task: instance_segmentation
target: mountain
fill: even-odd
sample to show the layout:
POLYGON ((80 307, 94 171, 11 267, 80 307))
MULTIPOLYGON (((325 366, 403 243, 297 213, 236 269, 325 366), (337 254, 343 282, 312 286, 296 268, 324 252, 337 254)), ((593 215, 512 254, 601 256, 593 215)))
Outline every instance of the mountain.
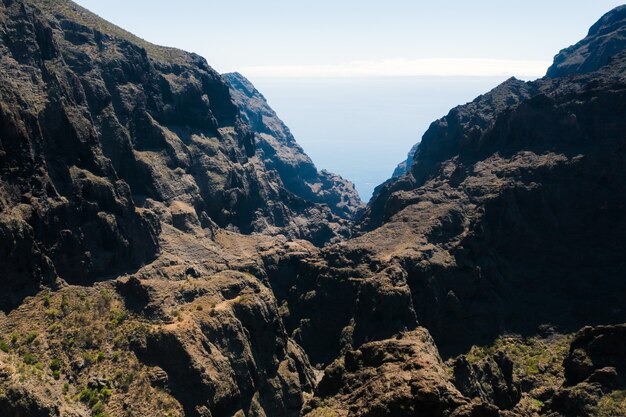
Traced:
POLYGON ((3 22, 2 155, 2 229, 5 243, 2 261, 20 265, 20 275, 40 277, 31 282, 16 276, 7 280, 12 287, 3 297, 17 297, 43 279, 50 283, 56 274, 68 282, 89 282, 114 275, 154 259, 159 254, 159 225, 166 222, 182 229, 205 228, 215 225, 244 233, 260 232, 309 239, 319 245, 349 234, 347 222, 362 206, 351 184, 331 174, 320 174, 299 147, 293 153, 302 160, 303 177, 287 176, 287 155, 282 166, 269 165, 272 158, 261 156, 268 149, 255 146, 255 135, 242 120, 225 81, 198 56, 140 43, 119 29, 105 34, 98 29, 112 27, 70 2, 54 2, 9 2, 4 6, 9 19, 3 22), (289 177, 288 187, 281 179, 289 177))
POLYGON ((242 118, 254 134, 257 151, 265 166, 276 171, 287 190, 308 201, 327 205, 335 215, 343 219, 354 220, 359 216, 365 205, 360 199, 353 184, 336 175, 323 170, 319 172, 313 163, 298 144, 286 125, 281 121, 262 95, 245 77, 237 73, 223 74, 231 89, 231 94, 235 102, 240 109, 242 118))
POLYGON ((419 144, 415 144, 409 151, 406 159, 397 165, 392 174, 392 177, 397 177, 402 175, 406 173, 408 169, 411 165, 419 144))
MULTIPOLYGON (((524 361, 518 350, 534 343, 547 345, 550 335, 536 339, 546 327, 569 335, 585 325, 623 323, 626 317, 623 306, 625 213, 624 187, 625 77, 626 55, 619 41, 624 24, 621 7, 602 17, 582 46, 557 55, 557 63, 570 53, 583 58, 583 68, 597 68, 525 83, 512 78, 468 104, 454 108, 445 118, 434 122, 422 138, 408 172, 380 186, 357 224, 360 236, 322 250, 322 261, 308 259, 288 264, 297 273, 284 285, 285 273, 278 273, 273 283, 276 296, 286 299, 291 309, 287 326, 314 363, 332 364, 336 358, 374 340, 384 340, 418 324, 428 329, 445 359, 472 351, 472 346, 500 346, 501 335, 517 335, 514 361, 524 361), (596 65, 598 52, 585 46, 601 42, 620 46, 603 65, 596 65)), ((612 390, 595 386, 593 395, 579 387, 578 397, 588 395, 586 405, 575 405, 575 395, 568 400, 569 411, 551 409, 567 415, 594 415, 600 394, 612 390)), ((343 382, 335 388, 338 396, 319 395, 349 409, 343 394, 355 389, 354 382, 343 382)), ((346 367, 331 369, 347 378, 358 378, 346 367)), ((531 397, 546 404, 551 396, 531 397)), ((521 401, 516 412, 529 413, 521 401)), ((389 410, 381 415, 398 415, 389 410)), ((558 354, 550 360, 563 360, 558 354)))
MULTIPOLYGON (((310 392, 314 378, 306 356, 285 332, 273 294, 262 283, 260 251, 293 245, 315 250, 309 241, 290 245, 289 240, 300 238, 322 245, 349 235, 349 220, 362 206, 351 184, 330 174, 316 172, 289 181, 292 190, 314 187, 333 206, 295 194, 284 185, 276 166, 287 166, 278 162, 271 166, 237 107, 226 80, 197 55, 149 44, 69 1, 4 0, 0 5, 1 88, 0 95, 0 309, 5 312, 0 319, 1 415, 96 415, 128 413, 136 415, 175 414, 198 415, 231 415, 243 407, 272 415, 298 415, 305 390, 310 392), (50 374, 42 381, 27 369, 43 369, 50 374)), ((311 169, 310 159, 299 149, 293 152, 311 169)))
POLYGON ((147 43, 67 0, 2 0, 0 7, 0 405, 0 416, 336 417, 619 416, 626 412, 624 277, 626 182, 626 53, 623 6, 602 17, 581 43, 560 52, 546 77, 527 83, 513 78, 431 124, 401 173, 380 186, 365 209, 350 182, 316 168, 254 85, 239 74, 218 74, 200 56, 147 43))
POLYGON ((626 29, 624 25, 626 18, 626 4, 616 8, 604 16, 590 28, 587 36, 577 44, 562 50, 555 57, 553 65, 548 69, 547 76, 552 78, 575 74, 586 74, 597 70, 611 63, 624 49, 626 42, 626 29))
MULTIPOLYGON (((432 332, 441 349, 462 350, 465 337, 473 343, 487 343, 492 335, 507 331, 529 333, 536 325, 548 322, 575 329, 583 324, 623 321, 624 313, 620 299, 626 285, 621 278, 624 225, 624 130, 624 72, 626 57, 622 48, 598 69, 526 82, 511 79, 470 103, 453 109, 446 117, 433 123, 423 137, 408 173, 381 185, 358 225, 363 235, 346 243, 351 250, 370 253, 374 259, 393 259, 406 271, 418 320, 432 332), (386 245, 385 236, 394 236, 386 245)), ((619 38, 624 25, 621 6, 603 17, 591 32, 607 43, 613 34, 619 38)), ((586 46, 597 41, 587 38, 580 48, 570 48, 556 57, 558 63, 571 53, 582 59, 583 68, 593 67, 598 55, 586 46)))

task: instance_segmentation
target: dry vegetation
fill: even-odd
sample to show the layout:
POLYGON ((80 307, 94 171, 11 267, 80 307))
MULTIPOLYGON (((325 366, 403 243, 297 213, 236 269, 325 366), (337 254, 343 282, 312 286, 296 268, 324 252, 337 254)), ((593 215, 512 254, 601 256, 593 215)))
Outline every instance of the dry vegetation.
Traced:
POLYGON ((189 57, 187 53, 178 49, 155 45, 101 18, 92 12, 82 7, 70 0, 28 0, 44 11, 57 16, 61 13, 65 16, 79 23, 97 30, 103 33, 123 39, 140 46, 144 48, 150 56, 158 60, 169 62, 182 60, 187 61, 189 57))
POLYGON ((43 293, 26 301, 19 309, 11 313, 2 324, 0 344, 0 365, 14 371, 13 386, 43 386, 51 392, 60 392, 64 407, 77 409, 88 408, 94 417, 144 415, 174 416, 183 415, 180 406, 167 392, 150 384, 150 368, 139 362, 133 351, 133 344, 140 344, 151 327, 127 311, 115 293, 105 285, 98 288, 66 288, 56 293, 43 293))

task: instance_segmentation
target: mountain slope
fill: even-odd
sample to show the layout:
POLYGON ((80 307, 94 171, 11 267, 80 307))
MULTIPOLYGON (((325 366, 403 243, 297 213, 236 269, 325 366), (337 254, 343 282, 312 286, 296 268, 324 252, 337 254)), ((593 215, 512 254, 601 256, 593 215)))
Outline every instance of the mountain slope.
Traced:
POLYGON ((224 74, 224 77, 229 84, 234 101, 242 111, 242 117, 254 134, 259 156, 265 165, 277 171, 282 182, 289 191, 309 201, 328 205, 334 214, 342 218, 353 220, 357 218, 364 207, 353 184, 338 176, 324 170, 318 171, 312 161, 303 151, 287 127, 270 107, 263 96, 245 77, 237 73, 224 74))
POLYGON ((309 257, 286 260, 270 278, 277 298, 286 300, 290 312, 287 326, 314 362, 327 363, 341 351, 368 341, 389 337, 418 323, 430 331, 445 357, 465 352, 474 344, 490 344, 501 333, 535 334, 539 326, 550 323, 568 333, 588 324, 616 323, 626 320, 622 299, 626 289, 623 258, 626 227, 624 212, 626 179, 624 169, 626 90, 624 53, 615 54, 610 64, 590 73, 558 78, 546 78, 528 83, 512 79, 466 105, 455 108, 446 117, 433 123, 422 139, 409 172, 384 184, 369 204, 359 225, 361 236, 321 250, 322 259, 309 257))
MULTIPOLYGON (((361 205, 351 185, 315 171, 317 182, 308 183, 296 176, 286 188, 275 166, 284 155, 257 157, 254 136, 243 121, 224 80, 199 56, 151 45, 100 19, 70 2, 8 2, 3 3, 1 76, 3 80, 0 100, 2 143, 0 192, 2 208, 3 262, 19 265, 20 276, 9 275, 3 297, 10 305, 43 280, 52 284, 56 273, 67 282, 89 282, 135 268, 157 256, 159 228, 163 222, 185 228, 218 226, 247 233, 257 232, 309 239, 319 245, 349 233, 347 224, 339 215, 351 219, 361 205), (315 187, 302 197, 288 189, 315 187), (333 214, 322 201, 332 203, 338 215, 333 214), (328 190, 343 189, 337 196, 328 190)), ((298 168, 315 170, 307 156, 300 152, 309 165, 298 168)))
POLYGON ((592 72, 610 63, 616 55, 624 50, 626 43, 626 30, 625 26, 626 16, 626 5, 615 8, 604 16, 595 24, 591 27, 586 37, 578 43, 560 51, 556 56, 553 65, 547 70, 547 76, 552 78, 575 74, 580 74, 592 72))
MULTIPOLYGON (((332 364, 324 378, 336 385, 331 392, 315 392, 312 417, 322 404, 341 413, 348 408, 347 415, 398 415, 397 407, 419 407, 419 396, 406 399, 404 379, 397 378, 384 359, 369 365, 369 359, 350 352, 368 341, 386 339, 389 348, 375 356, 394 361, 396 339, 403 328, 413 328, 417 322, 429 330, 445 358, 465 353, 471 365, 454 365, 458 386, 468 396, 476 392, 494 408, 473 411, 457 409, 454 415, 529 415, 574 416, 619 415, 624 412, 622 371, 617 368, 606 369, 608 378, 590 377, 592 365, 585 370, 586 381, 571 383, 554 369, 555 381, 535 380, 532 375, 551 376, 548 364, 565 360, 562 352, 550 358, 545 349, 561 332, 570 333, 585 325, 626 322, 623 297, 626 292, 624 261, 626 229, 626 174, 624 170, 626 142, 626 55, 620 38, 624 26, 622 6, 604 16, 583 43, 566 51, 576 56, 581 69, 527 83, 511 79, 471 103, 453 109, 446 117, 433 123, 418 146, 410 170, 380 186, 360 222, 361 236, 322 250, 323 262, 307 259, 289 267, 297 271, 291 284, 300 289, 285 296, 291 308, 289 326, 314 363, 344 352, 345 367, 332 364), (358 374, 388 381, 384 388, 368 385, 375 407, 352 409, 346 393, 365 389, 356 383, 358 374), (475 345, 482 346, 493 358, 477 364, 475 345), (618 45, 599 61, 596 45, 618 45), (510 345, 502 346, 499 335, 516 335, 510 345), (313 320, 303 322, 309 311, 321 312, 313 320), (521 387, 521 396, 514 396, 514 381, 521 387), (463 384, 479 386, 475 392, 463 384), (496 400, 495 391, 507 401, 496 400), (514 379, 511 368, 520 374, 514 379)), ((608 343, 595 345, 608 357, 619 358, 622 345, 617 336, 602 336, 608 343)), ((564 367, 576 366, 593 361, 573 345, 564 367)), ((555 66, 565 57, 563 52, 555 59, 555 66)))

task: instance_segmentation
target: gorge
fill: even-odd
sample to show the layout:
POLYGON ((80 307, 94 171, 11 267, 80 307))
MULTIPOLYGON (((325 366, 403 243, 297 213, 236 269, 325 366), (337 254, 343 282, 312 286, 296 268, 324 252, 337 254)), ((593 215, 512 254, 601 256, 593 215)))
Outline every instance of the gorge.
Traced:
POLYGON ((626 5, 604 14, 582 41, 559 52, 545 77, 527 83, 513 78, 433 122, 410 157, 364 204, 350 181, 316 167, 261 93, 239 73, 219 74, 199 55, 150 44, 67 0, 2 0, 0 7, 0 407, 0 416, 334 417, 485 416, 621 416, 626 414, 626 246, 626 5))

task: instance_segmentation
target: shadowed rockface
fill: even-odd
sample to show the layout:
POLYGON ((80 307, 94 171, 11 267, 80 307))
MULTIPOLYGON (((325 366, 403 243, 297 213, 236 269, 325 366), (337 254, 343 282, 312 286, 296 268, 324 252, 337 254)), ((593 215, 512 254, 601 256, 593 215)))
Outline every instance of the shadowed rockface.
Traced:
MULTIPOLYGON (((454 108, 446 117, 433 123, 421 140, 409 172, 379 187, 358 225, 363 235, 326 251, 342 253, 331 259, 368 259, 369 267, 364 277, 371 277, 394 263, 403 271, 418 322, 428 328, 445 354, 463 352, 474 343, 486 343, 506 331, 532 333, 540 324, 550 322, 572 331, 585 324, 623 321, 626 317, 620 298, 626 289, 624 280, 625 192, 626 107, 625 56, 621 49, 614 54, 609 64, 591 72, 528 82, 511 79, 465 106, 454 108)), ((592 32, 605 37, 620 34, 622 7, 604 16, 592 32)), ((576 52, 595 61, 595 53, 576 52)), ((354 286, 345 282, 346 289, 354 286)))

